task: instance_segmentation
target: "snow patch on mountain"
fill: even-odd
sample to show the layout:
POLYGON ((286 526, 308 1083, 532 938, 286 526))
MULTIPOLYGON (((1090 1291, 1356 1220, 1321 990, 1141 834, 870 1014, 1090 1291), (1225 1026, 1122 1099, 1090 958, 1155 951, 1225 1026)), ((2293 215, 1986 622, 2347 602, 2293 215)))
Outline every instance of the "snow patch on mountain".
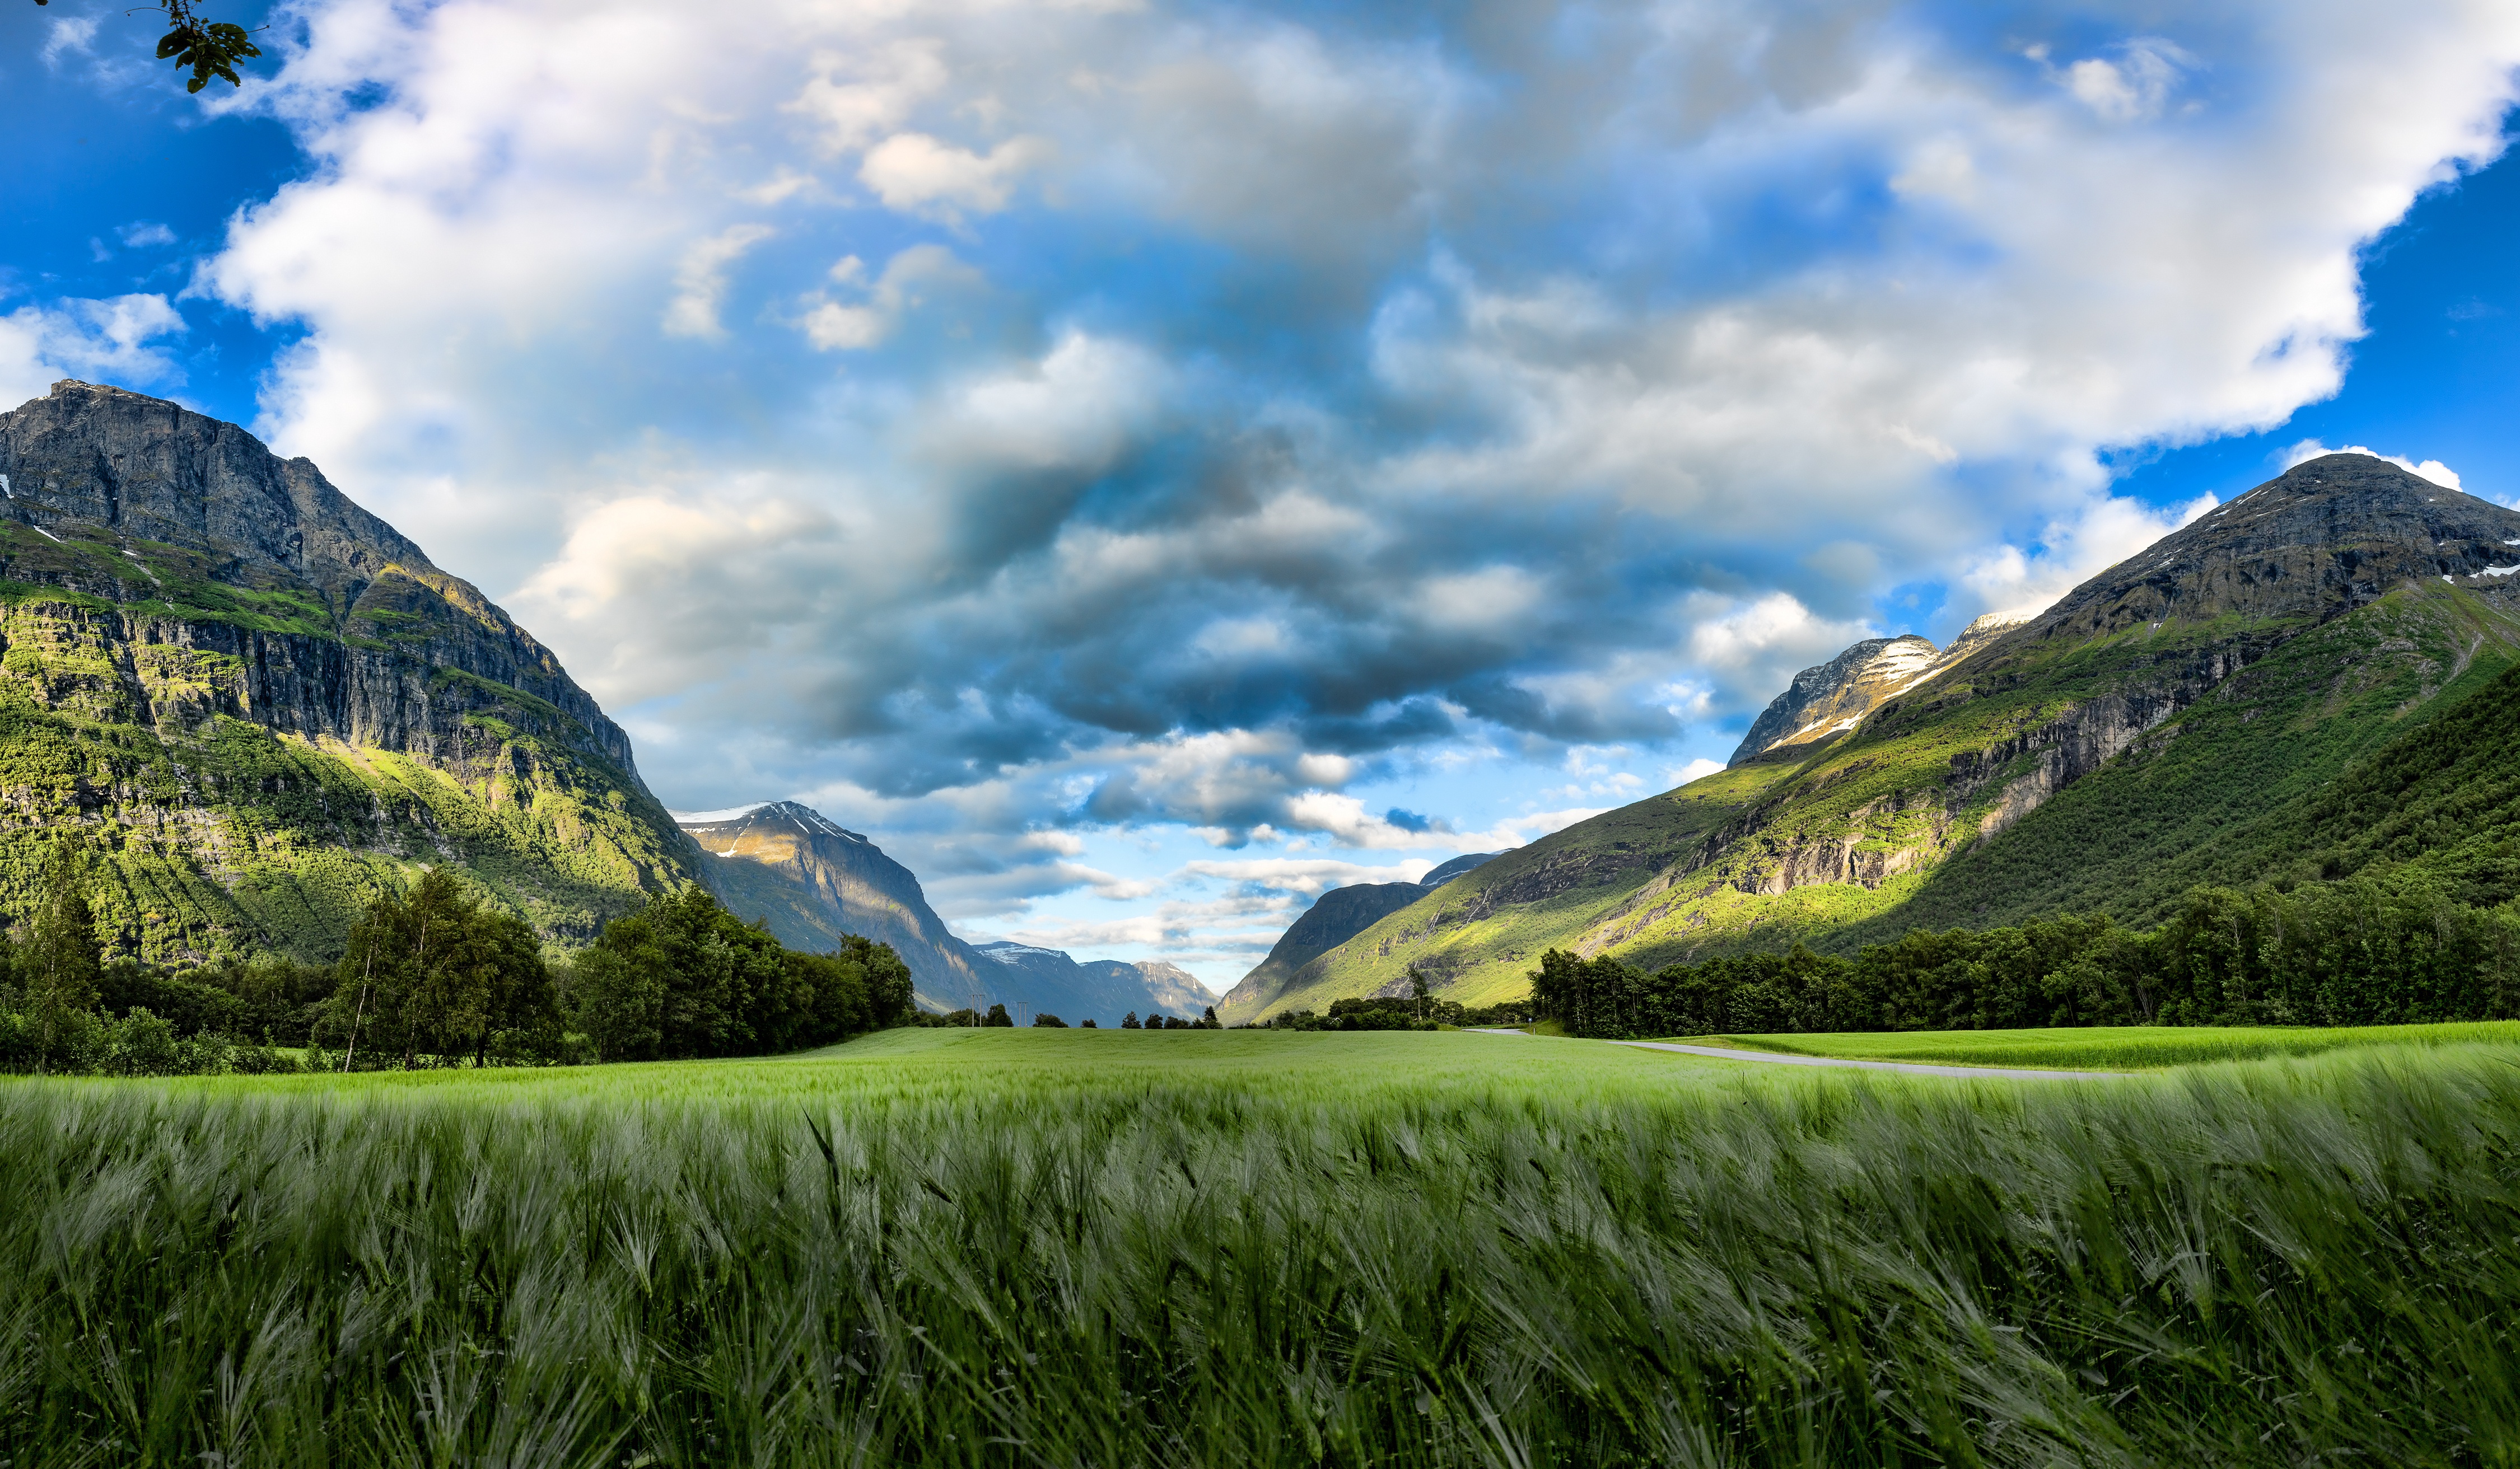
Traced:
POLYGON ((679 825, 702 825, 717 824, 740 820, 771 804, 767 800, 737 807, 705 812, 692 812, 672 811, 668 813, 679 825))
POLYGON ((1975 620, 1944 649, 1916 634, 1860 642, 1829 662, 1800 672, 1761 716, 1731 759, 1732 766, 1774 751, 1825 741, 1854 730, 1872 709, 1926 683, 1970 656, 2005 633, 2037 616, 2044 607, 1991 612, 1975 620))

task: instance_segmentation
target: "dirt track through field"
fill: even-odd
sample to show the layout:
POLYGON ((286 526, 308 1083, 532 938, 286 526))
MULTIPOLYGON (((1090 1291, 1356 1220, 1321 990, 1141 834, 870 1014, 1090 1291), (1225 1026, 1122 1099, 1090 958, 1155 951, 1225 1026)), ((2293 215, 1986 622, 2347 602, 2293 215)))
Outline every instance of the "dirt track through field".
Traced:
MULTIPOLYGON (((2121 1072, 2054 1070, 2002 1067, 1980 1067, 1879 1061, 1787 1054, 1655 1042, 1610 1042, 1615 1045, 1684 1053, 1720 1059, 1790 1065, 1862 1069, 1957 1078, 2061 1080, 2112 1079, 2130 1074, 2121 1072)), ((1481 1030, 1487 1035, 1528 1035, 1518 1030, 1481 1030)))

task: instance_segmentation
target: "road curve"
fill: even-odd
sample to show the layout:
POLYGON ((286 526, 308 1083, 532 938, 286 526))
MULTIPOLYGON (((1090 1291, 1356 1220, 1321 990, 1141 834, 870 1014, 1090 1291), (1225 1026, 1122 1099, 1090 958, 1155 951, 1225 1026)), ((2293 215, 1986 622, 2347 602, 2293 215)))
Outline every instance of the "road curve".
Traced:
POLYGON ((1817 1067, 1850 1068, 1954 1078, 2061 1080, 2119 1079, 2130 1074, 2121 1072, 2053 1070, 2002 1067, 1980 1067, 1879 1061, 1776 1053, 1667 1043, 1640 1042, 1614 1042, 1610 1044, 1677 1052, 1721 1059, 1817 1067))
MULTIPOLYGON (((1685 1053, 1712 1058, 1789 1065, 1874 1070, 1954 1078, 2061 1080, 2119 1079, 2131 1074, 2122 1072, 2052 1070, 2000 1067, 1979 1067, 1878 1061, 1799 1055, 1652 1042, 1613 1042, 1609 1044, 1685 1053)), ((1512 1029, 1470 1028, 1481 1034, 1528 1036, 1528 1032, 1512 1029)))

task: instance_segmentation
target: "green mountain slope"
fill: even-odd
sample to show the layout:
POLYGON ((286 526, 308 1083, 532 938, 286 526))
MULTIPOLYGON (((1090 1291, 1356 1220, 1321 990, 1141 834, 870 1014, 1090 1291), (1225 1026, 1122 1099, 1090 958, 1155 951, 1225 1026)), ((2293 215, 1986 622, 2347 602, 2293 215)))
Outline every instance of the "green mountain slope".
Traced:
POLYGON ((351 913, 373 893, 409 884, 422 864, 449 863, 554 942, 584 942, 610 916, 695 877, 693 849, 637 777, 628 739, 545 649, 482 596, 340 494, 305 460, 283 462, 237 426, 119 389, 70 382, 0 418, 0 911, 24 913, 44 855, 61 836, 75 835, 100 863, 91 900, 112 950, 167 962, 267 949, 317 961, 339 953, 351 913))
POLYGON ((1266 957, 1237 984, 1220 1004, 1220 1013, 1264 1010, 1282 993, 1309 961, 1366 929, 1382 916, 1415 904, 1428 892, 1424 883, 1357 883, 1326 891, 1284 931, 1266 957))
POLYGON ((1304 963, 1269 991, 1247 979, 1216 1006, 1221 1019, 1232 1025, 1298 1008, 1326 1009, 1330 999, 1406 990, 1405 967, 1415 959, 1436 978, 1447 997, 1476 1004, 1523 993, 1525 971, 1543 953, 1605 913, 1616 911, 1755 804, 1763 790, 1793 774, 1792 765, 1777 762, 1736 767, 1664 795, 1590 819, 1544 840, 1501 855, 1304 963))
POLYGON ((1234 1019, 1389 988, 1413 959, 1446 977, 1450 997, 1476 1003, 1521 994, 1526 968, 1548 947, 1642 965, 1800 941, 1842 950, 1923 926, 1987 926, 2073 909, 2148 920, 2192 883, 2245 879, 2299 852, 2304 806, 2362 761, 2455 713, 2520 660, 2520 513, 2439 487, 2363 456, 2328 456, 2290 470, 2089 582, 2048 609, 1869 708, 1845 736, 1750 763, 1552 835, 1390 916, 1304 966, 1279 1000, 1234 1019))

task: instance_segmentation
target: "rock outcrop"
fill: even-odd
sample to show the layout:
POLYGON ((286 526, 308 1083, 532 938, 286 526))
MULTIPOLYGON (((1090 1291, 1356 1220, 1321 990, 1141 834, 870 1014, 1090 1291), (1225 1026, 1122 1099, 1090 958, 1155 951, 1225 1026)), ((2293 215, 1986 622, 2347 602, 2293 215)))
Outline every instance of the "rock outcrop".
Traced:
POLYGON ((1759 717, 1729 762, 1732 767, 1759 758, 1799 760, 1854 730, 1874 709, 1976 654, 2035 615, 2027 612, 1995 612, 1977 618, 1944 649, 1916 634, 1859 642, 1828 662, 1801 671, 1759 717))
POLYGON ((1859 641, 1825 663, 1800 671, 1759 716, 1727 764, 1737 765, 1771 752, 1800 746, 1845 733, 1873 704, 1873 692, 1906 673, 1930 663, 1938 651, 1930 641, 1912 634, 1897 638, 1859 641))
POLYGON ((637 783, 631 741, 543 646, 470 584, 435 567, 418 546, 347 499, 306 459, 282 461, 241 427, 117 388, 65 380, 48 395, 0 416, 0 579, 61 589, 124 611, 100 637, 125 646, 206 653, 189 696, 134 699, 135 717, 189 727, 213 714, 248 720, 278 733, 402 752, 431 761, 456 756, 467 745, 463 718, 495 704, 513 709, 533 732, 608 763, 637 783))
POLYGON ((1478 853, 1461 855, 1437 866, 1422 876, 1417 885, 1429 889, 1443 886, 1455 878, 1474 870, 1499 857, 1503 853, 1478 853))
POLYGON ((2021 631, 2021 637, 2042 642, 2076 642, 2228 617, 2263 624, 2317 624, 2343 616, 2409 582, 2439 580, 2498 601, 2520 601, 2520 512, 2430 482, 2370 455, 2332 454, 2306 462, 2224 505, 2075 589, 2021 631))

